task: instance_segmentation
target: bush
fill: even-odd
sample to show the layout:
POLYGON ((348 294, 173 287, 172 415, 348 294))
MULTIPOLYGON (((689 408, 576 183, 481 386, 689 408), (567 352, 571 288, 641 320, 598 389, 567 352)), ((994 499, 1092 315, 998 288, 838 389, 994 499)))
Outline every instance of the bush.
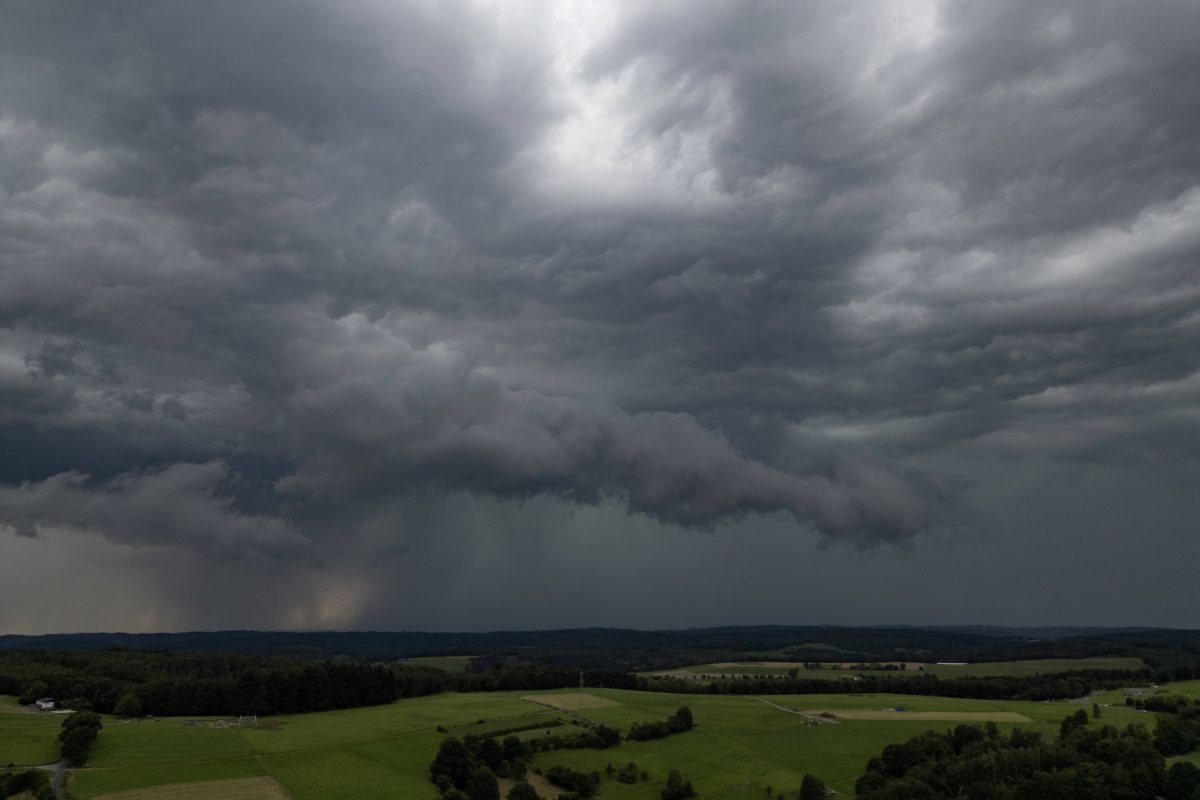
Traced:
POLYGON ((594 796, 599 792, 600 782, 600 772, 584 773, 557 764, 546 771, 546 778, 552 783, 564 789, 577 794, 582 798, 589 798, 594 796))

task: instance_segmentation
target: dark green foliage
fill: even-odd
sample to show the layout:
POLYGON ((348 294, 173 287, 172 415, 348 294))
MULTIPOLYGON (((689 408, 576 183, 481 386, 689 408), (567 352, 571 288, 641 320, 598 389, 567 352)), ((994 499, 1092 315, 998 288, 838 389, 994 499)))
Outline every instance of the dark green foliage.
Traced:
POLYGON ((519 781, 524 779, 527 770, 526 759, 530 752, 526 745, 514 736, 509 736, 500 744, 493 738, 482 738, 476 735, 469 735, 463 738, 449 737, 443 740, 430 767, 430 778, 443 794, 451 787, 465 792, 474 800, 480 800, 483 794, 490 798, 490 784, 500 775, 519 781))
POLYGON ((289 658, 110 650, 94 652, 0 652, 0 692, 14 691, 14 685, 58 698, 78 698, 102 713, 169 715, 212 715, 293 713, 347 708, 388 703, 400 697, 400 682, 391 670, 379 666, 346 662, 315 662, 289 658))
POLYGON ((604 724, 599 724, 593 730, 593 732, 602 744, 600 749, 616 745, 620 743, 621 739, 620 731, 604 724))
POLYGON ((1190 800, 1200 792, 1200 769, 1194 765, 1186 762, 1179 762, 1172 765, 1167 772, 1167 781, 1165 795, 1168 800, 1190 800))
POLYGON ((142 704, 135 692, 131 691, 124 692, 114 705, 113 712, 115 715, 127 718, 137 717, 142 714, 142 704))
POLYGON ((26 792, 31 793, 36 800, 55 800, 49 774, 40 770, 30 769, 24 771, 5 773, 0 773, 0 798, 8 798, 26 792))
POLYGON ((1089 720, 1087 713, 1081 709, 1072 715, 1065 718, 1061 724, 1060 729, 1060 736, 1067 736, 1073 731, 1087 725, 1089 720))
POLYGON ((35 678, 27 678, 23 684, 16 682, 10 682, 6 688, 7 691, 19 692, 18 703, 25 705, 31 705, 37 700, 45 696, 51 691, 49 685, 43 680, 35 678), (20 688, 13 688, 19 686, 20 688))
POLYGON ((826 786, 821 780, 810 774, 805 774, 802 780, 799 792, 798 800, 824 800, 826 792, 826 786))
POLYGON ((58 737, 61 744, 61 756, 69 766, 76 767, 82 766, 86 761, 92 745, 103 725, 100 718, 95 712, 83 711, 72 714, 65 719, 58 737))
POLYGON ((627 784, 632 784, 637 782, 639 775, 637 765, 633 762, 629 762, 625 767, 619 770, 616 774, 616 779, 620 782, 627 784))
POLYGON ((461 739, 450 737, 443 740, 430 768, 431 778, 440 788, 442 778, 455 788, 461 789, 465 787, 479 764, 478 758, 461 739))
MULTIPOLYGON (((508 727, 479 732, 478 735, 482 737, 500 737, 531 730, 546 729, 562 726, 563 722, 557 719, 535 722, 525 723, 508 727)), ((441 732, 445 732, 444 727, 440 726, 441 732)))
POLYGON ((665 720, 645 723, 634 723, 629 727, 628 738, 635 741, 647 741, 690 730, 695 725, 689 708, 685 706, 679 709, 672 715, 665 720))
POLYGON ((674 716, 682 723, 685 729, 689 730, 694 727, 694 721, 692 713, 687 706, 681 706, 676 712, 674 716))
POLYGON ((1038 736, 1017 730, 1007 737, 971 726, 959 726, 949 733, 927 732, 902 744, 886 747, 880 758, 872 759, 855 787, 859 800, 944 800, 950 798, 972 798, 976 800, 1151 800, 1162 795, 1168 784, 1164 760, 1142 728, 1132 727, 1122 732, 1111 726, 1095 729, 1086 726, 1087 713, 1081 710, 1083 722, 1075 714, 1064 721, 1062 735, 1054 743, 1045 743, 1038 736))
POLYGON ((518 782, 513 785, 506 796, 506 800, 541 800, 531 785, 525 782, 518 782))
POLYGON ((475 769, 468 781, 465 792, 470 800, 500 800, 499 786, 496 774, 486 766, 480 766, 475 769))
POLYGON ((1174 714, 1160 716, 1154 735, 1155 746, 1166 756, 1186 754, 1200 747, 1200 705, 1178 705, 1174 714))
POLYGON ((504 752, 500 744, 493 738, 486 738, 481 740, 479 753, 480 757, 489 769, 493 771, 497 771, 501 769, 504 762, 504 752))
POLYGON ((589 798, 595 796, 599 791, 601 777, 598 771, 587 773, 579 772, 564 766, 556 765, 547 769, 545 776, 553 784, 576 794, 583 798, 589 798))
MULTIPOLYGON (((45 636, 0 635, 0 651, 37 648, 76 651, 109 648, 290 656, 316 659, 337 657, 370 662, 391 662, 406 656, 471 654, 489 654, 473 660, 470 668, 484 675, 495 665, 528 659, 533 651, 540 663, 573 669, 573 681, 560 686, 578 686, 578 668, 638 672, 709 662, 755 660, 764 651, 784 652, 801 661, 909 661, 914 651, 925 652, 929 661, 993 661, 1100 656, 1137 656, 1154 668, 1141 677, 1161 683, 1200 677, 1200 634, 1196 631, 1120 631, 1091 629, 961 631, 883 628, 848 628, 821 626, 732 626, 681 631, 648 631, 601 629, 482 633, 288 632, 229 631, 168 634, 72 634, 45 636)), ((602 685, 614 688, 636 688, 612 683, 606 676, 602 685)), ((589 685, 599 685, 590 672, 584 676, 589 685)), ((0 688, 0 692, 18 694, 20 689, 0 688)))
POLYGON ((527 750, 525 746, 518 737, 510 735, 503 740, 502 747, 502 755, 504 760, 511 762, 523 759, 528 755, 527 750))
POLYGON ((663 800, 684 800, 695 796, 696 794, 690 781, 684 781, 678 770, 672 769, 669 773, 666 784, 660 795, 663 800))

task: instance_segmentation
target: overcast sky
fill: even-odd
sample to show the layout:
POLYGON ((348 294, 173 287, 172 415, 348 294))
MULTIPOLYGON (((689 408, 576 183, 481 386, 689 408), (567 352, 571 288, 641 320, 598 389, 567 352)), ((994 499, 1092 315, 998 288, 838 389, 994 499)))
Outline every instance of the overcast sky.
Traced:
POLYGON ((946 623, 1197 626, 1200 528, 1200 2, 1181 1, 785 2, 77 2, 12 1, 0 8, 0 632, 265 628, 483 629, 591 626, 671 627, 742 623, 946 623))

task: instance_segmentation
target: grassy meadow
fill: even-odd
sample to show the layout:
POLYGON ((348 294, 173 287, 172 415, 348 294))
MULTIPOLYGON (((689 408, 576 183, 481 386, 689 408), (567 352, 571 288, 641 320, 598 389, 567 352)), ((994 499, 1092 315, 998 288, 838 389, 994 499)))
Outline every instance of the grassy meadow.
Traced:
POLYGON ((445 670, 445 671, 461 673, 466 671, 467 667, 473 656, 425 656, 405 659, 403 664, 414 666, 427 666, 445 670))
MULTIPOLYGON (((649 774, 649 782, 627 785, 605 776, 601 797, 632 800, 656 799, 670 769, 678 768, 705 798, 762 798, 768 785, 776 791, 795 791, 806 771, 817 775, 838 791, 850 796, 866 761, 888 745, 929 729, 948 729, 964 721, 1028 719, 998 722, 1004 731, 1018 725, 1054 737, 1063 717, 1082 707, 1072 703, 1031 703, 891 695, 806 695, 757 698, 737 696, 679 695, 618 690, 592 689, 543 692, 448 694, 402 700, 386 706, 262 719, 258 728, 221 728, 166 718, 125 722, 107 717, 87 768, 72 772, 69 787, 82 800, 157 800, 167 788, 129 795, 130 790, 213 780, 211 795, 196 786, 187 786, 187 797, 206 800, 249 800, 278 790, 297 800, 331 800, 335 798, 437 798, 426 772, 444 736, 438 725, 455 735, 581 717, 627 729, 631 722, 662 719, 686 703, 692 710, 698 725, 693 731, 649 742, 625 742, 606 750, 559 751, 537 755, 529 766, 545 769, 557 763, 588 771, 634 762, 649 774), (844 712, 839 721, 815 724, 791 710, 844 712)), ((1152 722, 1152 716, 1122 707, 1103 709, 1103 723, 1152 722)), ((547 735, 545 729, 520 733, 522 738, 547 735)))
POLYGON ((17 698, 0 694, 0 768, 32 766, 52 763, 58 760, 58 734, 61 729, 63 716, 37 713, 17 705, 17 698))

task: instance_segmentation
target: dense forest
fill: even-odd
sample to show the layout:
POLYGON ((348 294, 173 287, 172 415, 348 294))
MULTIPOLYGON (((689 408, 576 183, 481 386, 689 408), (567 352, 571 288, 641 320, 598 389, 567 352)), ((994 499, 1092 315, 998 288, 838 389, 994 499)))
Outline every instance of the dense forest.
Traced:
MULTIPOLYGON (((297 713, 383 704, 399 699, 448 691, 483 691, 563 688, 580 684, 581 670, 537 665, 525 665, 493 670, 483 674, 456 674, 428 667, 217 654, 150 652, 110 649, 93 652, 14 651, 0 654, 0 693, 15 694, 26 704, 47 695, 72 708, 129 716, 152 715, 216 715, 297 713)), ((637 677, 623 672, 583 671, 587 684, 636 689, 637 677)))
POLYGON ((865 774, 856 782, 856 793, 860 800, 947 800, 958 797, 973 800, 1139 800, 1200 800, 1200 769, 1184 761, 1167 767, 1165 756, 1171 754, 1160 732, 1181 717, 1188 719, 1197 709, 1185 699, 1161 720, 1153 737, 1142 726, 1131 726, 1122 731, 1113 726, 1093 723, 1084 709, 1065 719, 1055 742, 1045 742, 1040 735, 1016 728, 1006 737, 993 722, 985 726, 961 725, 946 733, 929 731, 901 744, 890 745, 868 763, 865 774))
POLYGON ((589 670, 534 664, 498 665, 482 673, 453 673, 430 667, 397 664, 383 665, 346 661, 199 653, 143 652, 115 648, 92 652, 14 651, 0 654, 0 692, 18 695, 24 703, 48 695, 73 708, 122 715, 213 715, 294 713, 383 704, 402 698, 452 691, 502 691, 561 688, 585 685, 679 693, 743 694, 890 693, 989 699, 1045 700, 1081 697, 1091 692, 1151 680, 1150 671, 1093 670, 1020 677, 940 678, 931 674, 886 676, 870 675, 839 681, 805 678, 801 672, 791 676, 717 679, 708 683, 667 678, 649 678, 619 671, 589 670))
POLYGON ((141 650, 292 656, 302 658, 386 662, 423 655, 481 655, 477 669, 487 671, 497 663, 517 662, 623 671, 647 671, 698 663, 764 658, 786 658, 805 661, 973 661, 1100 656, 1139 656, 1154 668, 1168 670, 1200 664, 1200 631, 1151 629, 1043 628, 943 628, 804 626, 735 626, 658 632, 604 628, 476 633, 368 632, 273 632, 245 631, 137 634, 111 633, 32 636, 0 635, 0 650, 98 650, 111 647, 141 650))

